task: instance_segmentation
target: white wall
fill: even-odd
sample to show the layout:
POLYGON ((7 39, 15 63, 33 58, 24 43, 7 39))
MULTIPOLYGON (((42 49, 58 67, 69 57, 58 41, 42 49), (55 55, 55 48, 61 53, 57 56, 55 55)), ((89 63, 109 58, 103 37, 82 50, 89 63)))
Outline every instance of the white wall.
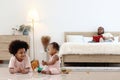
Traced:
POLYGON ((40 39, 42 35, 50 35, 52 40, 50 41, 55 41, 62 45, 63 41, 63 33, 67 31, 96 31, 96 30, 98 26, 102 26, 104 27, 106 31, 119 31, 120 27, 120 13, 119 6, 120 0, 0 0, 0 22, 1 20, 0 27, 1 27, 0 32, 1 36, 3 34, 12 34, 11 29, 14 26, 22 24, 26 24, 30 22, 27 21, 27 17, 28 11, 32 8, 36 8, 38 11, 40 20, 36 26, 35 24, 35 42, 36 58, 41 60, 42 58, 43 60, 43 49, 41 44, 40 39))

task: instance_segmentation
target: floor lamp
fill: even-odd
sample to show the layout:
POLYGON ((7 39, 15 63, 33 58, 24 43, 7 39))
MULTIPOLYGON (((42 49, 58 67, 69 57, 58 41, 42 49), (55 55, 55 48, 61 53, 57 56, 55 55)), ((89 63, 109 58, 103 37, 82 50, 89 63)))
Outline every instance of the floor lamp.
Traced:
POLYGON ((35 26, 34 19, 32 19, 32 23, 33 31, 33 36, 32 34, 33 38, 33 60, 35 60, 35 41, 34 38, 35 40, 34 33, 35 35, 34 31, 35 29, 34 28, 35 26))
POLYGON ((31 62, 32 68, 33 70, 38 67, 39 67, 39 60, 36 60, 35 57, 36 52, 35 49, 35 22, 39 20, 38 17, 39 19, 37 11, 34 9, 32 9, 29 13, 29 17, 32 21, 32 25, 33 29, 32 28, 33 32, 33 35, 32 33, 33 39, 32 37, 33 41, 33 60, 31 62))
POLYGON ((36 9, 31 9, 28 14, 29 20, 32 20, 32 26, 33 30, 32 28, 33 32, 32 34, 33 40, 33 59, 35 59, 35 52, 36 54, 35 47, 35 23, 40 20, 39 19, 38 13, 36 9))

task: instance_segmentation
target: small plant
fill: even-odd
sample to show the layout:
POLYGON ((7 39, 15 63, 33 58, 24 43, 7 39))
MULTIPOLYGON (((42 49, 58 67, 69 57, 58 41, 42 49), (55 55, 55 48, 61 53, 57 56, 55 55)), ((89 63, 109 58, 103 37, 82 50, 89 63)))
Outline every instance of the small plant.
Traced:
POLYGON ((29 31, 31 30, 31 25, 26 25, 22 24, 24 25, 20 25, 18 31, 23 32, 26 30, 29 31))
POLYGON ((18 31, 23 33, 23 35, 28 35, 29 33, 30 30, 31 32, 31 25, 26 25, 22 24, 24 25, 20 25, 18 31))

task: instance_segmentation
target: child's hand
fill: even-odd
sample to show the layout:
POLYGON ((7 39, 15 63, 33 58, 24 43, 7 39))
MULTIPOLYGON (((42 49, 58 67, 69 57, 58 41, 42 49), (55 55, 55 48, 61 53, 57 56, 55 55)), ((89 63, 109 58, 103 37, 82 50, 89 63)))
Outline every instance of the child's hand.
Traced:
POLYGON ((47 65, 47 61, 46 63, 43 59, 42 61, 42 65, 44 65, 42 66, 47 65))
POLYGON ((21 73, 26 74, 29 72, 27 69, 23 69, 22 71, 21 69, 21 73))
POLYGON ((21 72, 21 73, 25 74, 28 73, 24 68, 21 72))
POLYGON ((28 73, 29 71, 29 69, 25 69, 19 68, 19 71, 17 72, 24 74, 28 73))
POLYGON ((16 71, 19 73, 23 72, 22 71, 22 69, 20 68, 16 71))
POLYGON ((45 63, 45 62, 46 61, 42 60, 42 64, 44 67, 45 63))

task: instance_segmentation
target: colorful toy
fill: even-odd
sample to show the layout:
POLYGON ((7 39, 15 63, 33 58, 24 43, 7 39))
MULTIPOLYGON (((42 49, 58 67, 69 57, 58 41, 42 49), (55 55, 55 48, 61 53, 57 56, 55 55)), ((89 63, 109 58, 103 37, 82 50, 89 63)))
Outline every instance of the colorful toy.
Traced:
POLYGON ((33 72, 38 66, 39 68, 39 61, 38 60, 35 60, 31 61, 31 65, 33 72))
POLYGON ((41 72, 43 68, 39 67, 37 68, 37 72, 41 73, 39 72, 41 72))
POLYGON ((33 71, 36 71, 40 73, 41 72, 43 68, 39 67, 39 61, 38 60, 34 60, 32 61, 31 62, 31 66, 33 71))
POLYGON ((62 68, 61 71, 63 74, 70 74, 68 73, 72 71, 70 69, 66 69, 62 68))

